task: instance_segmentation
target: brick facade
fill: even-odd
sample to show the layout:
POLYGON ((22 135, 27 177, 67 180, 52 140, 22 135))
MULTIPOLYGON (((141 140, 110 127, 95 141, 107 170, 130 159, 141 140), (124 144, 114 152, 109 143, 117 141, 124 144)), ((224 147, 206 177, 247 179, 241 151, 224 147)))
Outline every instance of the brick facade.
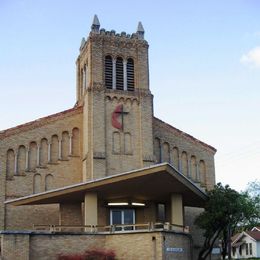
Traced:
MULTIPOLYGON (((153 96, 149 89, 148 44, 138 32, 131 35, 119 34, 102 30, 91 31, 87 40, 83 40, 77 60, 77 100, 75 108, 9 129, 0 132, 0 230, 26 230, 31 229, 33 224, 59 224, 61 213, 69 216, 63 220, 76 224, 80 224, 72 215, 73 210, 80 216, 81 205, 67 205, 22 206, 16 207, 4 204, 5 201, 78 183, 88 180, 97 179, 112 175, 145 167, 162 162, 168 162, 200 187, 204 189, 211 189, 215 182, 214 157, 216 150, 212 147, 154 117, 153 112, 153 96), (105 85, 105 58, 109 54, 115 61, 119 56, 125 63, 130 57, 134 62, 134 91, 111 89, 105 85), (119 121, 123 125, 121 129, 114 127, 112 123, 112 116, 118 104, 122 106, 125 112, 124 121, 119 121)), ((134 247, 133 238, 139 241, 143 240, 144 256, 157 254, 168 259, 162 251, 162 234, 155 234, 155 242, 150 241, 150 234, 141 235, 137 234, 124 236, 124 241, 128 240, 129 247, 134 247), (145 249, 146 237, 149 241, 145 249), (154 245, 159 241, 160 247, 154 245)), ((30 247, 31 259, 46 259, 36 257, 34 243, 38 244, 43 240, 39 253, 44 255, 48 241, 47 236, 30 236, 30 245, 28 245, 28 236, 21 236, 11 237, 26 249, 30 247)), ((120 235, 106 238, 106 245, 117 248, 120 259, 124 259, 124 248, 118 247, 120 240, 120 235)), ((145 214, 138 214, 139 221, 149 221, 155 219, 155 204, 145 210, 145 214)), ((99 222, 103 225, 109 224, 109 210, 99 203, 99 222)), ((73 250, 78 247, 77 240, 93 245, 97 238, 100 244, 105 243, 103 238, 93 236, 89 238, 78 237, 73 243, 73 250)), ((63 238, 60 245, 56 236, 57 242, 57 250, 53 249, 57 253, 69 241, 70 237, 63 238)), ((13 243, 7 236, 3 250, 13 243)), ((18 246, 10 259, 16 259, 15 254, 20 250, 18 246)), ((140 259, 133 253, 128 259, 140 259)), ((170 243, 170 238, 166 237, 165 243, 170 243)), ((170 211, 166 211, 168 220, 170 211)), ((27 259, 25 255, 18 259, 27 259)), ((188 214, 194 214, 189 209, 188 214)))

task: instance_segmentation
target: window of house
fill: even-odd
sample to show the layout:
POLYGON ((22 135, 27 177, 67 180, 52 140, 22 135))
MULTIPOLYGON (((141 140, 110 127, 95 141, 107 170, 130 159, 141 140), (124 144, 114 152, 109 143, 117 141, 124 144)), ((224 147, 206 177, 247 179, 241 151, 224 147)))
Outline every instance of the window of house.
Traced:
POLYGON ((246 245, 246 254, 247 256, 249 252, 248 248, 249 250, 248 243, 246 243, 245 247, 246 245))
POLYGON ((252 243, 249 243, 249 254, 252 255, 253 254, 252 249, 252 243))

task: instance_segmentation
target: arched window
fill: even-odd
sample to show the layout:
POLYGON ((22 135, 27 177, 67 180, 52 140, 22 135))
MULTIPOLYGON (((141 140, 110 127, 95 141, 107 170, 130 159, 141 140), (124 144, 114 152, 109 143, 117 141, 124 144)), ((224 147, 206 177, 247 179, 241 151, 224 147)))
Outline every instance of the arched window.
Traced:
POLYGON ((159 138, 155 138, 154 142, 154 146, 155 152, 156 162, 159 163, 161 162, 161 147, 160 140, 159 138))
POLYGON ((196 168, 197 168, 196 158, 195 156, 191 156, 191 176, 192 180, 197 180, 196 168))
POLYGON ((53 135, 51 139, 51 161, 52 163, 56 163, 58 161, 59 157, 59 142, 58 137, 57 135, 53 135))
POLYGON ((113 70, 112 57, 108 55, 108 56, 105 57, 105 84, 106 88, 111 89, 112 89, 113 85, 113 70))
POLYGON ((132 58, 129 58, 127 61, 127 90, 129 91, 133 91, 134 89, 135 78, 134 77, 134 62, 132 58))
POLYGON ((35 174, 33 178, 33 193, 37 193, 41 192, 42 188, 41 190, 42 181, 42 178, 40 174, 35 174))
POLYGON ((46 166, 48 162, 48 142, 46 138, 44 138, 41 140, 40 151, 40 166, 46 166))
POLYGON ((121 152, 121 146, 120 133, 118 132, 113 132, 113 153, 116 154, 120 154, 121 152))
POLYGON ((61 143, 62 141, 61 148, 61 155, 62 159, 68 159, 69 151, 70 147, 69 138, 69 133, 66 131, 62 133, 62 139, 61 143))
POLYGON ((26 168, 26 150, 25 146, 21 145, 20 147, 19 145, 18 151, 17 166, 17 170, 18 174, 23 174, 26 168))
POLYGON ((74 128, 72 131, 72 155, 77 156, 80 154, 80 137, 79 130, 78 128, 74 128))
POLYGON ((6 165, 6 170, 7 178, 10 179, 13 177, 15 169, 15 154, 13 150, 11 149, 10 148, 7 152, 6 165))
POLYGON ((120 57, 119 56, 116 60, 116 89, 119 90, 124 90, 124 76, 123 63, 123 59, 120 57))
POLYGON ((181 159, 181 165, 182 167, 181 171, 183 175, 188 176, 188 159, 187 154, 186 152, 182 152, 181 159))
POLYGON ((37 146, 36 142, 31 142, 29 146, 29 170, 32 171, 36 169, 37 163, 37 146))
POLYGON ((199 165, 199 171, 200 181, 202 185, 206 185, 206 169, 205 162, 202 160, 200 160, 199 165))
POLYGON ((45 191, 46 191, 50 190, 54 188, 53 179, 54 179, 53 175, 49 174, 47 176, 46 174, 45 181, 45 191))
POLYGON ((173 165, 178 171, 179 169, 179 152, 177 147, 174 147, 173 150, 172 155, 173 157, 172 162, 173 160, 173 165))
POLYGON ((170 147, 168 143, 166 142, 164 142, 163 145, 162 158, 163 156, 162 161, 165 162, 170 162, 170 147))

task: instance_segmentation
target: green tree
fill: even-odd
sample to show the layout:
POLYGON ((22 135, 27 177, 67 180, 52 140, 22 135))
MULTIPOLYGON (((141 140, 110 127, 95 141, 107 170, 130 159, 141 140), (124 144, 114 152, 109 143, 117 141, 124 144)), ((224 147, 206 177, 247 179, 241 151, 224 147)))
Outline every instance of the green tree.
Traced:
POLYGON ((215 243, 220 239, 222 244, 222 256, 224 260, 226 256, 231 234, 232 234, 238 225, 242 225, 246 223, 250 223, 259 220, 259 210, 255 205, 255 200, 246 192, 240 193, 235 190, 230 188, 228 185, 224 186, 219 182, 214 188, 214 189, 208 192, 208 200, 205 206, 205 211, 199 215, 195 221, 195 224, 204 230, 204 238, 205 238, 203 246, 199 254, 198 260, 203 260, 207 258, 211 252, 215 243))

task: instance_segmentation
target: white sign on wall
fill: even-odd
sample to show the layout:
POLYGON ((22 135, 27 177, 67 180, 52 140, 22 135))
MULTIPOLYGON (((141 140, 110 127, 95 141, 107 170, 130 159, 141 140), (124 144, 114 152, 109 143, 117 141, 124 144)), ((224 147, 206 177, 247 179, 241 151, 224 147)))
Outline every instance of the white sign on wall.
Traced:
POLYGON ((166 249, 166 253, 167 252, 182 253, 184 251, 183 248, 179 248, 167 247, 166 249))

